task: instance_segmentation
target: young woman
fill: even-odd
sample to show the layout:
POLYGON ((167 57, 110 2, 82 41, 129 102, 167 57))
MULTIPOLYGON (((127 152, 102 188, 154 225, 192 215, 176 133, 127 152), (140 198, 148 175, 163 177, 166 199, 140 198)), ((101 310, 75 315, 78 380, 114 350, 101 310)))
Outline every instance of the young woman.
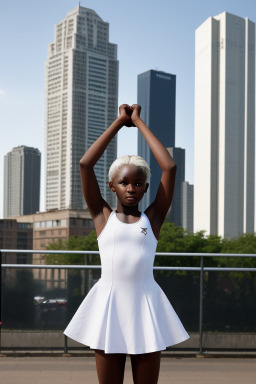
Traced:
POLYGON ((189 337, 164 293, 153 278, 153 265, 159 232, 171 204, 174 191, 176 165, 166 149, 140 118, 141 107, 137 104, 130 106, 124 104, 119 107, 120 115, 86 152, 80 162, 82 186, 85 199, 94 223, 98 239, 102 268, 101 278, 93 287, 80 306, 64 333, 71 338, 86 345, 95 350, 97 372, 100 384, 123 384, 126 355, 130 353, 134 384, 156 384, 158 380, 161 350, 185 340, 189 337), (114 212, 101 195, 98 183, 94 171, 94 166, 100 158, 111 140, 123 126, 136 126, 146 140, 162 171, 161 181, 154 201, 143 214, 138 210, 138 205, 148 187, 147 181, 150 171, 147 163, 140 156, 124 156, 116 160, 112 165, 109 172, 109 187, 117 196, 117 208, 114 212))

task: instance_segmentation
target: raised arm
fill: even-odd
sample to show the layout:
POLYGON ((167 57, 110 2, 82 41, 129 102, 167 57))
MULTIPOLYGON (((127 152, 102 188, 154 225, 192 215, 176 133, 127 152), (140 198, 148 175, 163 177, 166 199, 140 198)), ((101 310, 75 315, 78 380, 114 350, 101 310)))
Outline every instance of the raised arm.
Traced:
POLYGON ((102 155, 112 139, 124 125, 131 126, 131 119, 129 113, 129 106, 125 104, 122 104, 119 109, 120 115, 110 126, 91 146, 86 152, 80 161, 80 171, 82 187, 83 192, 88 208, 95 223, 96 231, 101 232, 97 228, 97 217, 100 216, 98 221, 104 226, 104 216, 108 216, 111 209, 107 203, 103 198, 101 194, 94 170, 95 165, 102 155))
POLYGON ((141 106, 135 104, 131 107, 132 111, 131 119, 134 125, 136 126, 147 142, 153 154, 162 170, 162 174, 156 197, 153 203, 147 208, 145 212, 149 218, 151 223, 154 227, 153 229, 155 234, 158 235, 161 226, 165 218, 171 204, 174 192, 175 179, 176 173, 176 165, 173 159, 167 150, 163 145, 150 130, 140 117, 141 106))

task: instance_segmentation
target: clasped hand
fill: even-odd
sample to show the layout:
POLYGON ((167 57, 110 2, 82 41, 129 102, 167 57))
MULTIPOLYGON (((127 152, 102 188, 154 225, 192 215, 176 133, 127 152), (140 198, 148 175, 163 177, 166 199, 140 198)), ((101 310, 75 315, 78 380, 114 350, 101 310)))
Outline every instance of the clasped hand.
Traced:
POLYGON ((136 126, 136 119, 140 118, 141 106, 137 104, 132 104, 134 105, 130 106, 127 104, 122 104, 119 108, 120 117, 123 119, 124 125, 128 127, 135 126, 136 126))

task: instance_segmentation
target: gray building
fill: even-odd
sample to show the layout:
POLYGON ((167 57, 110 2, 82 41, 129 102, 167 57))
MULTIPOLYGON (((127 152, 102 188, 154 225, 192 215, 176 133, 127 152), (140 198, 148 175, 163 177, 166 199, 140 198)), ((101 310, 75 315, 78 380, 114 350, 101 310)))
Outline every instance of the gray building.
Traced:
POLYGON ((182 227, 190 232, 193 232, 193 215, 194 195, 194 186, 185 181, 182 184, 182 227))
MULTIPOLYGON (((175 147, 175 114, 176 92, 176 76, 161 71, 150 70, 146 72, 138 75, 137 102, 142 106, 141 117, 151 130, 162 143, 166 147, 175 147)), ((161 176, 161 170, 142 135, 138 132, 138 155, 142 156, 149 164, 151 169, 151 173, 150 186, 148 191, 145 195, 141 205, 141 209, 144 210, 154 199, 157 191, 161 176)))
MULTIPOLYGON (((94 10, 78 6, 55 26, 55 41, 49 45, 45 72, 46 100, 45 120, 46 174, 46 210, 59 209, 82 209, 86 208, 82 192, 80 177, 79 162, 84 153, 91 145, 117 117, 118 89, 118 74, 117 45, 109 42, 109 24, 101 19, 94 10)), ((95 167, 95 171, 103 197, 107 200, 110 205, 114 205, 114 197, 108 187, 107 173, 109 167, 116 157, 117 147, 117 138, 115 137, 95 167)))
POLYGON ((41 154, 39 150, 34 148, 24 146, 20 146, 15 148, 4 157, 4 218, 34 213, 39 211, 40 193, 40 174, 41 154))
POLYGON ((178 226, 183 226, 182 215, 182 207, 183 203, 182 194, 182 185, 185 180, 185 149, 179 148, 173 147, 175 148, 167 148, 167 149, 173 158, 177 166, 174 194, 171 209, 168 215, 167 220, 173 223, 178 226))

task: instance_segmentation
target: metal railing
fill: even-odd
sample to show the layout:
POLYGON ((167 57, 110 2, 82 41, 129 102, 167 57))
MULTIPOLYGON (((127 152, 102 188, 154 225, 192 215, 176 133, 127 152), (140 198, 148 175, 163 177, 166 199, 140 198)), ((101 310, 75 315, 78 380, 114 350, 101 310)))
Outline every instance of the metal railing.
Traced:
MULTIPOLYGON (((203 337, 204 333, 203 326, 204 302, 204 281, 205 273, 218 272, 256 272, 256 268, 250 267, 251 268, 243 267, 209 267, 205 266, 205 259, 211 257, 223 258, 221 257, 230 258, 252 258, 256 260, 256 254, 227 254, 205 253, 169 253, 157 252, 155 256, 168 257, 197 257, 200 265, 191 267, 187 266, 154 266, 154 271, 177 272, 196 272, 200 274, 199 279, 199 312, 198 317, 199 353, 203 355, 203 337)), ((0 252, 0 281, 1 293, 2 291, 2 279, 3 271, 10 269, 26 269, 31 270, 42 269, 46 270, 50 269, 55 270, 61 269, 66 270, 98 270, 102 267, 99 265, 66 265, 26 264, 22 264, 2 263, 3 259, 3 255, 14 254, 40 254, 44 255, 55 254, 69 254, 72 258, 72 255, 99 255, 99 251, 67 251, 61 250, 57 251, 45 250, 40 251, 38 250, 16 250, 2 249, 0 252)), ((0 298, 0 352, 1 350, 1 339, 2 317, 2 292, 0 298)), ((64 353, 68 352, 67 339, 65 335, 64 349, 64 353)), ((255 346, 255 352, 256 350, 256 344, 255 346)))

